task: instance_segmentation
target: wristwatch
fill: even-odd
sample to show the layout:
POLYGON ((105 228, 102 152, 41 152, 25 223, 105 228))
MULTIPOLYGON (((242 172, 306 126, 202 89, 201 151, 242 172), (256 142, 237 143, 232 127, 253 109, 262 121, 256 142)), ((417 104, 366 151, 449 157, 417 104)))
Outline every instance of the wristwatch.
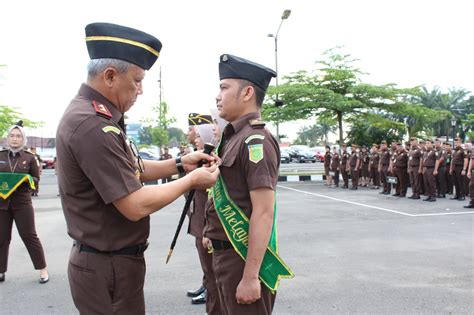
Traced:
POLYGON ((181 158, 182 157, 177 157, 175 158, 176 166, 176 167, 178 171, 178 173, 185 173, 185 170, 182 163, 181 158))

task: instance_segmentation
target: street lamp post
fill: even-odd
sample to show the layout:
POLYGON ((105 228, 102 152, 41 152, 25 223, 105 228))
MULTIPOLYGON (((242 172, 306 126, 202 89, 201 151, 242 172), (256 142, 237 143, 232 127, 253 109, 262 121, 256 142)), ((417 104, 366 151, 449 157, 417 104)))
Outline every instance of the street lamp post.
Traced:
POLYGON ((453 147, 454 149, 454 144, 455 132, 456 122, 457 122, 455 117, 452 117, 451 119, 452 133, 453 143, 453 147))
MULTIPOLYGON (((281 17, 281 21, 276 33, 274 34, 268 34, 268 37, 270 37, 274 38, 275 56, 275 62, 276 82, 276 86, 278 89, 278 78, 279 74, 278 69, 278 35, 281 27, 284 20, 288 19, 291 13, 291 10, 284 10, 281 17)), ((283 102, 282 101, 278 99, 278 91, 277 93, 275 102, 275 106, 282 106, 283 102)), ((279 123, 277 120, 276 124, 277 134, 277 139, 279 143, 280 141, 279 128, 279 123)))

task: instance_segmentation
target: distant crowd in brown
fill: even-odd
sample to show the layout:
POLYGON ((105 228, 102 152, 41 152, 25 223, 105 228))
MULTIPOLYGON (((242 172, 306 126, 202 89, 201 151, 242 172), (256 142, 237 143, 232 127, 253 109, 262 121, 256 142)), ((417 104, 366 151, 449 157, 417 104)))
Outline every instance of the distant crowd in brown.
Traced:
POLYGON ((447 193, 454 196, 449 199, 463 201, 468 193, 471 197, 471 202, 464 208, 474 208, 474 179, 472 175, 472 146, 470 142, 463 144, 460 138, 454 138, 454 149, 449 143, 439 139, 434 140, 430 139, 422 140, 411 138, 409 142, 404 143, 398 142, 392 142, 389 148, 385 140, 379 144, 373 144, 370 150, 365 146, 360 146, 352 143, 351 153, 347 151, 346 145, 342 145, 340 153, 337 147, 332 149, 327 145, 324 164, 326 180, 325 186, 339 187, 340 175, 343 182, 341 188, 355 190, 359 187, 369 187, 373 189, 383 189, 379 194, 390 195, 393 186, 394 192, 393 196, 406 197, 409 185, 412 193, 408 199, 419 199, 424 196, 423 201, 435 202, 437 198, 446 198, 447 193), (352 182, 349 189, 349 178, 352 182))

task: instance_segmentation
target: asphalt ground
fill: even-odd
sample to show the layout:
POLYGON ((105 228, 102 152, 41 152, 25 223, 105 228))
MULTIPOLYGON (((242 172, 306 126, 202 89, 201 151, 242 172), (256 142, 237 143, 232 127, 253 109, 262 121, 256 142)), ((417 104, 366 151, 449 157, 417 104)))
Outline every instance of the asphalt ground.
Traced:
MULTIPOLYGON (((325 187, 322 182, 297 182, 293 183, 279 183, 277 192, 278 206, 278 226, 280 254, 297 276, 292 280, 282 279, 273 314, 474 314, 474 212, 461 208, 467 203, 440 199, 434 203, 380 195, 375 190, 363 189, 352 191, 325 187)), ((10 249, 9 267, 6 282, 0 284, 0 314, 77 314, 70 293, 66 274, 68 257, 72 242, 67 234, 54 176, 49 169, 42 179, 39 197, 34 199, 37 231, 45 249, 51 281, 43 286, 38 283, 39 273, 34 270, 26 250, 15 229, 10 249)), ((146 253, 147 267, 145 290, 147 314, 205 314, 205 305, 191 305, 185 290, 197 288, 200 284, 201 274, 193 238, 183 232, 180 236, 170 263, 164 264, 168 250, 185 198, 180 199, 152 216, 151 225, 150 246, 146 253)))

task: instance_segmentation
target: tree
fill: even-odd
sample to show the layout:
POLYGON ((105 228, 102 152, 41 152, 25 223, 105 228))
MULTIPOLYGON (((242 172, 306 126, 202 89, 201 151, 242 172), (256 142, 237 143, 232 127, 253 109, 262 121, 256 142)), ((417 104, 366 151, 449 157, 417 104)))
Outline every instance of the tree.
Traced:
POLYGON ((152 108, 152 112, 157 113, 156 117, 147 118, 142 120, 142 123, 147 124, 140 133, 140 141, 144 141, 141 143, 149 144, 153 144, 159 146, 168 145, 169 141, 169 137, 167 127, 172 123, 176 121, 175 117, 168 118, 169 112, 169 108, 166 102, 162 102, 152 108))
POLYGON ((19 112, 9 107, 4 105, 0 105, 0 137, 4 137, 9 128, 20 120, 24 121, 23 122, 23 126, 31 128, 37 128, 43 125, 43 122, 38 122, 32 121, 26 118, 19 112))

